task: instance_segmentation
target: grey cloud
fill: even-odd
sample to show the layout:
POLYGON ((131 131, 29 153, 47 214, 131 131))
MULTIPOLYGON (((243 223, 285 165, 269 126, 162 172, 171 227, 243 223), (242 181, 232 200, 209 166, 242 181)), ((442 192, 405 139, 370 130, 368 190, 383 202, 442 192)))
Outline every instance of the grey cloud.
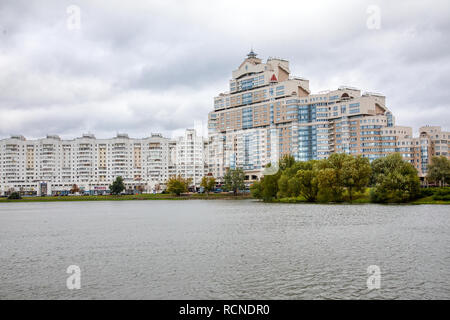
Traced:
POLYGON ((227 89, 232 70, 238 67, 252 44, 260 57, 279 56, 290 60, 292 73, 309 79, 312 91, 331 89, 343 84, 383 93, 399 124, 417 127, 426 124, 441 125, 449 129, 450 46, 448 41, 450 4, 446 1, 435 1, 432 6, 426 1, 408 1, 407 8, 403 1, 377 1, 381 11, 381 30, 370 30, 366 27, 367 7, 372 1, 349 1, 342 3, 332 1, 300 3, 285 1, 261 3, 255 7, 250 2, 230 1, 193 1, 168 1, 135 2, 107 1, 76 1, 81 8, 82 30, 71 31, 66 28, 67 6, 74 3, 67 1, 49 1, 44 5, 39 1, 1 1, 0 7, 0 138, 16 132, 35 138, 50 133, 71 138, 89 130, 99 136, 111 136, 118 132, 127 132, 135 136, 146 136, 151 132, 160 131, 167 134, 193 126, 194 121, 205 121, 215 95, 227 89))
POLYGON ((216 43, 209 49, 206 44, 198 44, 194 50, 187 50, 183 56, 167 60, 160 64, 148 66, 148 65, 143 66, 137 76, 130 84, 131 87, 145 88, 162 90, 176 86, 188 86, 193 88, 216 81, 222 80, 224 88, 226 90, 227 79, 231 74, 230 66, 234 66, 241 57, 229 55, 220 50, 220 44, 216 43))

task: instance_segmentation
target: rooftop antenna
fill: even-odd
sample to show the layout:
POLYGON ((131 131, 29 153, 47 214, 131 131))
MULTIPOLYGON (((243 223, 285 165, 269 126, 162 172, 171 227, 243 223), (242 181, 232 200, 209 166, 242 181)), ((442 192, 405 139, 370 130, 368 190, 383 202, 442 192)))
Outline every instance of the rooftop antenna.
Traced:
POLYGON ((251 51, 247 54, 248 58, 256 58, 257 54, 254 52, 253 47, 252 45, 251 47, 251 51))

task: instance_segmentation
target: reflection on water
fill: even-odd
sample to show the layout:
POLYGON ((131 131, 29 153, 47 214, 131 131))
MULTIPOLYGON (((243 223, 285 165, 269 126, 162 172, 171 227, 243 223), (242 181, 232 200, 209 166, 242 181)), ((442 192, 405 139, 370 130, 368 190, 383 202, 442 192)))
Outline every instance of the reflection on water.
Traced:
POLYGON ((123 298, 128 299, 424 299, 450 298, 450 206, 314 205, 267 204, 250 201, 193 201, 155 201, 16 203, 0 204, 0 299, 26 298, 53 299, 123 298), (68 290, 66 286, 66 270, 71 264, 81 267, 81 290, 68 290), (381 268, 381 289, 368 291, 367 286, 367 268, 372 264, 381 268))

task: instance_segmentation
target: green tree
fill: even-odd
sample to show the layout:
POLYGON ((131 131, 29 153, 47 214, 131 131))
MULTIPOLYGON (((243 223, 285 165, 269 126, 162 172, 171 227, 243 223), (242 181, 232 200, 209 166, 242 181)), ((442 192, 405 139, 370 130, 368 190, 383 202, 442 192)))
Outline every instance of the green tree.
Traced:
POLYGON ((204 189, 208 196, 209 192, 210 192, 214 190, 216 183, 216 181, 214 177, 210 176, 204 176, 202 179, 200 186, 204 188, 204 189))
POLYGON ((256 181, 250 186, 250 190, 253 197, 258 199, 262 199, 263 197, 263 185, 260 181, 256 181))
POLYGON ((291 155, 284 155, 279 161, 279 169, 283 171, 284 171, 294 166, 296 162, 294 157, 291 155))
POLYGON ((224 176, 224 186, 227 191, 233 191, 234 195, 236 195, 237 194, 239 190, 243 190, 245 189, 245 185, 244 183, 245 179, 245 175, 244 171, 240 168, 236 168, 238 169, 229 169, 225 175, 224 176))
POLYGON ((321 202, 338 201, 342 199, 343 188, 338 185, 336 170, 332 168, 322 168, 317 173, 318 198, 321 202))
POLYGON ((167 183, 167 191, 178 196, 188 191, 189 184, 191 183, 191 179, 186 179, 184 178, 180 175, 176 176, 170 177, 167 183))
POLYGON ((278 179, 278 186, 277 197, 280 198, 291 197, 295 197, 299 196, 300 192, 300 180, 294 174, 292 177, 290 172, 284 171, 278 179))
MULTIPOLYGON (((262 194, 265 201, 270 201, 275 198, 281 198, 294 196, 298 196, 298 182, 295 178, 295 175, 301 166, 301 162, 296 162, 294 157, 291 155, 284 155, 278 162, 278 166, 279 170, 273 174, 267 175, 261 180, 262 186, 262 194)), ((269 163, 267 167, 272 166, 269 163)))
POLYGON ((349 161, 354 158, 352 156, 344 153, 334 153, 327 159, 322 160, 317 163, 317 166, 319 170, 318 175, 319 191, 320 197, 322 201, 332 201, 339 202, 343 200, 344 184, 344 180, 343 171, 345 163, 349 161))
POLYGON ((306 169, 307 168, 297 171, 297 178, 299 182, 299 194, 303 196, 307 202, 312 202, 316 201, 318 194, 319 188, 317 175, 318 171, 312 168, 306 169))
POLYGON ((420 194, 420 181, 416 170, 412 164, 403 160, 400 154, 392 154, 386 157, 377 159, 372 162, 372 179, 374 186, 371 191, 371 198, 373 202, 380 202, 384 203, 389 202, 397 203, 410 201, 416 199, 420 194))
POLYGON ((431 158, 431 163, 428 168, 428 172, 427 177, 430 182, 438 182, 442 185, 448 184, 450 181, 450 160, 443 156, 435 156, 431 158))
POLYGON ((9 200, 18 200, 22 199, 22 198, 19 192, 12 192, 8 197, 9 200))
POLYGON ((301 187, 301 182, 299 178, 295 176, 293 177, 291 177, 288 182, 288 190, 290 195, 294 197, 298 197, 300 195, 301 187))
POLYGON ((255 185, 254 190, 254 195, 256 191, 256 194, 260 196, 258 198, 262 199, 265 201, 271 201, 277 197, 278 190, 278 181, 280 177, 282 172, 279 168, 280 160, 279 163, 274 167, 278 166, 277 170, 274 171, 270 170, 273 164, 269 163, 266 166, 266 170, 263 172, 269 172, 272 174, 265 174, 261 179, 259 184, 255 185))
POLYGON ((286 175, 288 174, 282 173, 277 182, 278 184, 278 188, 277 197, 280 198, 290 197, 289 184, 289 177, 286 175))
POLYGON ((359 192, 363 191, 368 185, 370 180, 372 170, 368 158, 365 158, 359 155, 360 156, 347 158, 344 162, 342 168, 342 180, 343 186, 347 189, 349 196, 350 203, 353 201, 353 197, 354 191, 359 192))
POLYGON ((125 190, 125 184, 124 186, 123 178, 120 176, 115 179, 115 180, 109 187, 111 193, 117 195, 118 195, 123 191, 125 190))
POLYGON ((262 179, 263 188, 262 189, 262 198, 266 201, 271 201, 277 197, 278 189, 278 180, 281 175, 280 173, 276 173, 278 174, 265 176, 262 179))

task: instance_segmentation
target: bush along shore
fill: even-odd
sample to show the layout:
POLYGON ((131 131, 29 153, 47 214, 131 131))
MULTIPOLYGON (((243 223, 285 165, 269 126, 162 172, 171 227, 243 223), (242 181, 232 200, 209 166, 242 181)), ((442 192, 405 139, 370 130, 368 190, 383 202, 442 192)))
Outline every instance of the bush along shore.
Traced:
POLYGON ((425 204, 450 204, 450 187, 432 188, 421 188, 417 172, 413 165, 403 160, 399 154, 393 154, 383 158, 379 158, 371 162, 366 158, 341 153, 332 155, 327 159, 298 162, 291 156, 286 156, 279 161, 278 168, 266 168, 267 174, 262 179, 251 186, 251 192, 254 198, 260 199, 266 202, 293 203, 400 203, 425 204))

